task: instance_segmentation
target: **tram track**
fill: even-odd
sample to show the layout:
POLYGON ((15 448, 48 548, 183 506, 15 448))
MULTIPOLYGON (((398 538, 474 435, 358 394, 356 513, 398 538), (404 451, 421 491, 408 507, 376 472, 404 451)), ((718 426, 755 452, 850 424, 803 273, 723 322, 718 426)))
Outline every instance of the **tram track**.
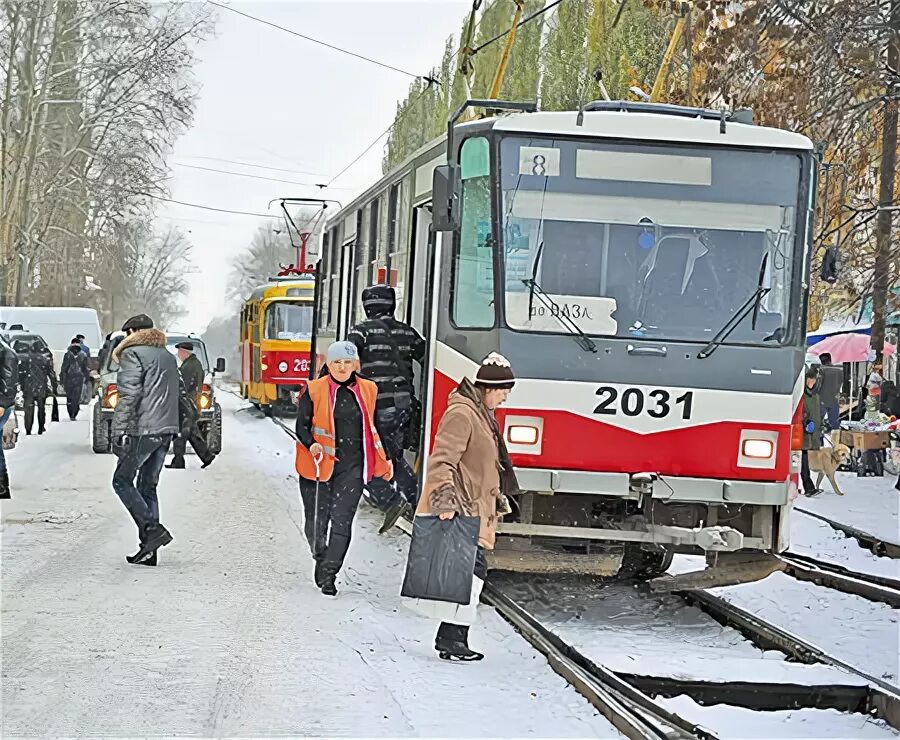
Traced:
POLYGON ((881 538, 830 518, 818 513, 795 507, 795 512, 818 520, 827 524, 837 531, 850 538, 854 539, 865 549, 880 557, 885 557, 895 559, 900 559, 900 544, 882 540, 881 538))
MULTIPOLYGON (((585 655, 496 584, 488 582, 482 598, 547 660, 549 666, 573 687, 629 740, 681 740, 685 738, 717 740, 715 732, 664 707, 658 700, 686 695, 700 705, 720 704, 759 710, 798 709, 828 709, 880 719, 900 731, 900 694, 894 686, 828 654, 825 650, 704 590, 676 592, 676 596, 699 609, 723 626, 734 628, 761 650, 778 650, 797 663, 828 665, 862 681, 821 685, 757 682, 745 680, 712 681, 681 676, 650 676, 640 673, 616 672, 585 655)), ((807 556, 788 554, 783 557, 786 573, 792 577, 896 606, 900 601, 899 583, 893 579, 859 573, 807 556)), ((269 419, 294 441, 296 433, 274 415, 269 419)), ((396 526, 411 535, 411 522, 401 519, 396 526)))
POLYGON ((810 556, 785 552, 779 559, 785 564, 784 573, 798 580, 809 582, 844 593, 859 596, 871 601, 884 603, 894 608, 900 608, 900 580, 852 570, 843 566, 810 556))

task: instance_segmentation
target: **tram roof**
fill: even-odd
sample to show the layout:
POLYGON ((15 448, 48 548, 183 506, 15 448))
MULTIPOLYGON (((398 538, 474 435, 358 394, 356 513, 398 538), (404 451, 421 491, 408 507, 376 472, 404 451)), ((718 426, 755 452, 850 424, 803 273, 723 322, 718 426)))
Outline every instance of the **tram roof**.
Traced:
POLYGON ((256 287, 246 300, 251 301, 262 300, 266 298, 298 297, 303 298, 312 298, 314 289, 314 278, 289 278, 287 279, 274 279, 269 282, 256 287), (293 293, 289 290, 302 291, 293 293))
MULTIPOLYGON (((811 151, 815 148, 812 141, 802 134, 726 118, 725 133, 721 133, 721 117, 715 112, 670 105, 615 101, 611 104, 595 103, 596 108, 584 110, 582 126, 577 125, 578 111, 550 111, 508 114, 464 123, 454 129, 460 133, 481 129, 513 134, 562 136, 575 139, 630 139, 638 141, 655 141, 686 145, 690 144, 811 151)), ((343 208, 328 218, 329 226, 338 223, 364 205, 402 174, 427 162, 435 161, 442 154, 446 139, 444 135, 423 145, 343 208)))

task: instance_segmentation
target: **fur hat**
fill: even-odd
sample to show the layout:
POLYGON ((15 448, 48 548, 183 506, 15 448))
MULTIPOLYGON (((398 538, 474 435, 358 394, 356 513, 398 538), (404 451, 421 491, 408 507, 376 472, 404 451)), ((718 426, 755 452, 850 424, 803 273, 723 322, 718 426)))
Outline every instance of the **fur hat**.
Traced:
POLYGON ((508 360, 498 353, 492 352, 484 359, 475 376, 475 386, 490 389, 512 389, 515 384, 515 377, 510 364, 508 360))
POLYGON ((149 329, 154 327, 153 320, 145 314, 138 314, 128 319, 122 326, 122 331, 149 329))

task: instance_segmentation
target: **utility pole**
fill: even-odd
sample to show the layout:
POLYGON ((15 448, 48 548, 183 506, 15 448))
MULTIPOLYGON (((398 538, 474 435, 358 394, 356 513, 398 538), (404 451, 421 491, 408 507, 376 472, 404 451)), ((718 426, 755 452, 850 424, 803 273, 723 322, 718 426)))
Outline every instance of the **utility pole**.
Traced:
POLYGON ((886 89, 884 121, 882 135, 879 202, 876 224, 876 249, 872 298, 873 311, 871 345, 875 352, 877 361, 882 360, 885 339, 887 296, 892 281, 889 272, 891 261, 891 238, 897 162, 898 134, 898 114, 900 86, 900 0, 892 0, 890 20, 891 35, 888 41, 886 73, 889 81, 886 89))

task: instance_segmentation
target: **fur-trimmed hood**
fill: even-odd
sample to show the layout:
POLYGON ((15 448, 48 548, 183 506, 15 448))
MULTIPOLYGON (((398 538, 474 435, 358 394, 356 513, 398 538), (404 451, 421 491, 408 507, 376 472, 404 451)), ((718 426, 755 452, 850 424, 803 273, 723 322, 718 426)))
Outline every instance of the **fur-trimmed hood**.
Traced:
POLYGON ((159 329, 153 328, 139 330, 130 335, 126 336, 120 343, 113 352, 113 360, 118 361, 121 352, 130 347, 143 346, 149 346, 163 348, 166 346, 166 334, 159 329))

